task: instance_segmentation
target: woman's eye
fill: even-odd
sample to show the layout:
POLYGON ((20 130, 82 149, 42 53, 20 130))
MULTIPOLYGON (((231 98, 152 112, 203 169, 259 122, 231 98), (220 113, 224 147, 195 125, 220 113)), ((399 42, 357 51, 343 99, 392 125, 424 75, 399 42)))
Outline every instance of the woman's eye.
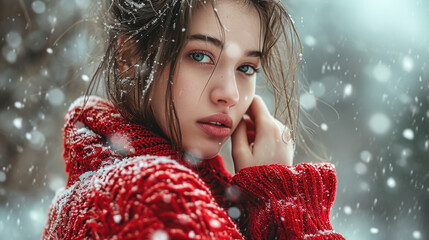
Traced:
POLYGON ((241 65, 243 66, 239 66, 238 69, 240 71, 241 71, 247 75, 253 75, 256 71, 257 70, 253 67, 248 65, 241 65))
POLYGON ((211 62, 211 60, 209 56, 203 53, 199 52, 194 52, 196 53, 191 53, 190 55, 192 59, 198 62, 203 63, 207 63, 211 62))

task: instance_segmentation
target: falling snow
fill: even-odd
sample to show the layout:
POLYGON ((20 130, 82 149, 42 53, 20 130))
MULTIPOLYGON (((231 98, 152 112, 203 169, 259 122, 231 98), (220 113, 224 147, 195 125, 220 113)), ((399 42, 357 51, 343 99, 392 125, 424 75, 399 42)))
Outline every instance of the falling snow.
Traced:
POLYGON ((326 89, 324 83, 316 81, 315 81, 310 84, 310 92, 316 97, 323 97, 326 92, 326 89))
POLYGON ((314 96, 310 94, 306 93, 306 94, 301 95, 300 99, 301 105, 304 109, 308 110, 313 109, 316 105, 316 100, 314 96))
POLYGON ((238 219, 241 215, 241 211, 236 207, 230 207, 228 210, 228 216, 229 216, 234 219, 238 219))
POLYGON ((121 215, 115 215, 113 216, 114 220, 115 223, 119 223, 120 222, 122 218, 121 215))
POLYGON ((403 137, 409 140, 413 140, 414 138, 414 134, 413 130, 412 130, 408 128, 406 129, 404 129, 403 134, 402 132, 403 137))
POLYGON ((64 94, 62 90, 57 88, 55 88, 50 90, 49 90, 46 96, 49 102, 52 106, 61 106, 63 103, 65 98, 64 94))
POLYGON ((407 72, 411 72, 413 70, 414 66, 414 62, 412 58, 408 56, 406 56, 403 58, 402 65, 403 69, 407 72))
POLYGON ((210 228, 217 229, 221 226, 220 222, 216 219, 212 219, 209 221, 209 225, 212 227, 210 228))
POLYGON ((345 206, 344 209, 344 213, 348 215, 352 214, 352 208, 349 206, 345 206))
POLYGON ((365 175, 367 172, 367 167, 364 163, 360 162, 357 162, 355 165, 355 172, 360 175, 365 175))
POLYGON ((19 101, 16 101, 14 104, 14 106, 18 109, 20 109, 24 108, 24 104, 19 101))
POLYGON ((86 82, 87 82, 91 79, 87 76, 89 75, 83 74, 81 77, 82 80, 86 82))
POLYGON ((421 235, 420 231, 414 230, 416 231, 413 231, 412 235, 414 239, 421 239, 421 235))
POLYGON ((373 74, 375 79, 380 82, 387 82, 391 77, 391 72, 389 67, 384 64, 380 62, 373 68, 373 74))
POLYGON ((344 88, 344 91, 343 95, 344 97, 348 97, 348 96, 352 95, 353 89, 352 85, 351 84, 347 84, 344 88))
POLYGON ((391 188, 395 188, 396 186, 396 182, 394 178, 390 177, 387 179, 387 186, 391 188))
POLYGON ((169 238, 168 234, 164 231, 162 230, 159 230, 155 231, 152 235, 151 240, 168 240, 169 238))
POLYGON ((369 121, 369 124, 370 128, 374 133, 379 134, 385 134, 389 130, 391 125, 391 121, 389 117, 385 114, 383 113, 377 113, 373 115, 372 115, 369 121))
POLYGON ((6 174, 4 172, 0 171, 0 182, 5 182, 6 180, 6 174))
POLYGON ((374 234, 378 234, 379 233, 379 229, 374 227, 370 228, 370 233, 374 234))
POLYGON ((361 160, 367 163, 369 163, 370 162, 372 158, 372 154, 369 151, 365 150, 361 152, 360 155, 361 160))
POLYGON ((195 238, 196 236, 195 232, 194 231, 190 231, 188 234, 188 237, 191 238, 195 238))
POLYGON ((311 35, 307 35, 304 39, 305 44, 309 46, 309 47, 313 47, 317 44, 317 40, 311 35))
POLYGON ((41 14, 45 12, 46 8, 46 6, 44 2, 40 1, 34 1, 33 3, 32 1, 31 7, 34 12, 38 14, 41 14))
POLYGON ((17 129, 21 129, 22 127, 22 123, 23 119, 21 118, 15 118, 13 121, 14 128, 15 126, 17 129))

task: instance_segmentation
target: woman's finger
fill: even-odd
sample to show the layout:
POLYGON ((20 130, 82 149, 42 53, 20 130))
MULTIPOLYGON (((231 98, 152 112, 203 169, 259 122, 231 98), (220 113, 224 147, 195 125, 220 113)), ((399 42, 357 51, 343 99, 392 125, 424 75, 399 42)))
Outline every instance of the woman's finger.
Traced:
POLYGON ((258 120, 260 122, 271 118, 271 115, 267 107, 261 97, 257 95, 255 95, 251 105, 248 110, 247 113, 252 120, 257 124, 258 120))
POLYGON ((253 162, 253 158, 250 145, 249 145, 247 133, 246 122, 242 119, 234 132, 231 137, 232 151, 232 155, 234 163, 235 170, 236 172, 242 168, 249 165, 249 162, 253 162))
POLYGON ((255 124, 251 118, 245 115, 244 117, 243 115, 243 120, 245 121, 246 125, 246 129, 247 137, 249 145, 254 143, 255 141, 255 137, 256 133, 255 124))
POLYGON ((276 137, 277 127, 275 124, 274 119, 271 115, 267 107, 261 97, 256 95, 253 100, 248 112, 249 112, 249 117, 253 120, 255 127, 256 134, 255 135, 255 144, 259 145, 263 143, 265 144, 269 144, 268 142, 274 137, 276 137))

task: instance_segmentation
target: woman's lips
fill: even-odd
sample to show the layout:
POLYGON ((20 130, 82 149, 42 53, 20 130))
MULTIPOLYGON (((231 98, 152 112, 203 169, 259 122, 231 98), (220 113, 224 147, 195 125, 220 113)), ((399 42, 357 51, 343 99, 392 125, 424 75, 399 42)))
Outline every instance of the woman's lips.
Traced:
POLYGON ((197 125, 207 134, 214 137, 220 138, 224 138, 230 136, 231 132, 232 123, 232 119, 226 114, 219 113, 211 115, 205 118, 200 119, 197 121, 197 125))
POLYGON ((214 137, 220 138, 224 138, 229 136, 231 132, 231 129, 223 126, 219 126, 207 123, 202 123, 198 122, 197 125, 207 134, 214 137))

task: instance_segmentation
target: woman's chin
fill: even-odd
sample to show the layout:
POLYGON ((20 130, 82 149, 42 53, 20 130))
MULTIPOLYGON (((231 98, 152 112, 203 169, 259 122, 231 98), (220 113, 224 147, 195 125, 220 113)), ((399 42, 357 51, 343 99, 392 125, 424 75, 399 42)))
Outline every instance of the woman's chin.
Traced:
POLYGON ((221 146, 220 144, 218 147, 206 148, 208 147, 202 148, 186 148, 184 149, 187 155, 191 155, 189 157, 200 159, 209 159, 214 157, 219 153, 221 146))

